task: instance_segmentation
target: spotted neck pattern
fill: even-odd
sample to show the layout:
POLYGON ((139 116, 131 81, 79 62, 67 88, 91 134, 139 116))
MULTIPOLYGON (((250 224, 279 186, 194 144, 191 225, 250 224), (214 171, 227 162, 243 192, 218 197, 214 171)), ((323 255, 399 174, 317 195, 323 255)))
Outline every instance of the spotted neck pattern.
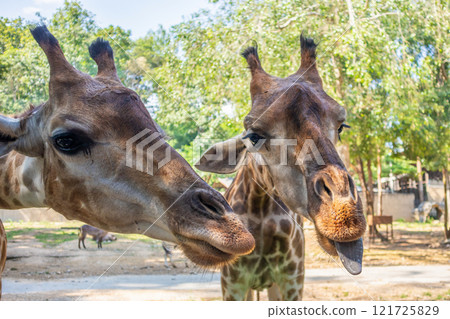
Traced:
POLYGON ((17 209, 29 207, 45 207, 45 194, 42 176, 43 166, 43 160, 39 158, 28 157, 13 151, 7 155, 0 157, 0 179, 1 183, 0 190, 0 208, 9 209, 17 209))
POLYGON ((240 257, 236 263, 222 267, 221 282, 224 300, 253 300, 253 290, 260 291, 268 288, 269 300, 301 300, 302 296, 304 277, 304 239, 302 218, 290 211, 277 196, 267 167, 258 164, 250 157, 247 165, 240 168, 232 184, 226 192, 225 197, 233 209, 254 236, 256 243, 255 250, 249 255, 240 257))

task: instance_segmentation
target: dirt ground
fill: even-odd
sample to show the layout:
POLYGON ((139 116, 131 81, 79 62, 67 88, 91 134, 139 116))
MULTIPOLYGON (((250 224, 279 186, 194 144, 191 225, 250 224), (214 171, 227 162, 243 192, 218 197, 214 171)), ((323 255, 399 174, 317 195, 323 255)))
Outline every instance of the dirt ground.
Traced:
MULTIPOLYGON (((164 254, 161 242, 141 236, 117 234, 118 241, 104 244, 102 250, 97 249, 96 243, 91 240, 86 240, 87 249, 78 249, 77 230, 72 228, 79 227, 80 223, 75 222, 59 223, 26 223, 4 222, 8 237, 8 250, 6 268, 2 278, 12 279, 48 281, 66 278, 79 279, 103 274, 107 276, 122 275, 175 275, 201 273, 207 275, 216 271, 200 269, 189 262, 179 250, 174 250, 173 259, 177 268, 168 269, 164 265, 164 254)), ((444 238, 441 224, 395 223, 394 228, 394 242, 385 243, 377 242, 373 244, 365 243, 364 267, 378 266, 421 265, 450 265, 450 245, 440 245, 444 238)), ((430 284, 407 284, 381 285, 376 283, 365 288, 370 290, 371 298, 382 300, 450 300, 450 277, 449 281, 430 284)), ((305 284, 304 300, 368 300, 360 291, 345 284, 328 282, 305 284)), ((306 268, 310 269, 339 267, 335 261, 323 252, 315 240, 314 229, 306 224, 306 268)), ((72 300, 74 292, 66 291, 67 299, 61 298, 64 294, 60 291, 35 294, 5 294, 3 300, 72 300)), ((207 297, 197 296, 193 290, 192 300, 220 300, 220 290, 207 297)), ((95 297, 99 292, 91 289, 86 295, 95 297)), ((127 295, 123 299, 134 299, 127 295)))

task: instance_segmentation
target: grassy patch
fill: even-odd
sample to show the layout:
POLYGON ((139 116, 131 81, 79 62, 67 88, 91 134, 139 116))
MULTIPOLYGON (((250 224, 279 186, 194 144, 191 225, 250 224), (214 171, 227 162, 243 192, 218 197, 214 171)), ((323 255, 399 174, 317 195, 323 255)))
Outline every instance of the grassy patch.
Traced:
POLYGON ((77 233, 72 231, 58 230, 52 231, 50 230, 46 232, 39 231, 36 233, 35 238, 40 242, 47 246, 56 246, 65 242, 77 239, 78 238, 77 233))
POLYGON ((49 228, 72 227, 78 227, 83 224, 82 223, 77 221, 57 222, 42 221, 38 222, 28 221, 11 221, 7 222, 3 221, 4 226, 6 230, 13 229, 37 228, 49 228))
POLYGON ((393 222, 394 227, 394 231, 396 229, 408 229, 421 230, 428 231, 435 228, 442 228, 444 224, 443 223, 436 220, 426 220, 428 221, 422 223, 420 222, 407 222, 401 219, 400 219, 393 222))
MULTIPOLYGON (((67 241, 76 240, 78 237, 78 231, 75 229, 61 229, 64 227, 79 227, 84 224, 78 221, 56 222, 23 222, 25 221, 14 222, 8 221, 10 222, 4 222, 8 240, 18 237, 22 235, 27 235, 35 237, 40 242, 48 246, 54 247, 67 241)), ((119 234, 115 233, 119 240, 139 241, 150 245, 151 246, 160 246, 160 241, 142 235, 134 234, 119 234)), ((109 244, 105 242, 104 244, 109 244)))
POLYGON ((6 231, 7 238, 8 240, 12 240, 15 236, 16 237, 33 232, 33 229, 31 228, 24 228, 22 229, 17 229, 11 230, 5 229, 6 231))
POLYGON ((127 239, 133 241, 138 241, 151 244, 159 245, 160 241, 153 239, 143 235, 133 234, 116 234, 118 240, 123 239, 127 239))

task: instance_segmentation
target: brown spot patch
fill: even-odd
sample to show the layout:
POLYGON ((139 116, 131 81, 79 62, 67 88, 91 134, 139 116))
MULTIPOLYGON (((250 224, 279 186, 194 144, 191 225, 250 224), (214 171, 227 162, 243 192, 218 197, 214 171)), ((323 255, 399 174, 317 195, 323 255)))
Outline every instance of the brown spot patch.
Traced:
POLYGON ((222 274, 223 276, 228 277, 229 274, 228 267, 226 266, 222 268, 222 274))
POLYGON ((17 199, 15 197, 13 200, 13 204, 17 206, 22 206, 21 202, 17 199))
POLYGON ((239 277, 239 271, 232 268, 230 270, 230 277, 232 282, 236 282, 239 277))
POLYGON ((20 184, 18 179, 16 178, 15 177, 14 184, 14 191, 17 195, 20 191, 20 184))
POLYGON ((0 207, 3 208, 7 209, 11 208, 9 204, 4 200, 0 198, 0 207))
POLYGON ((222 290, 226 289, 227 287, 227 283, 224 277, 221 277, 221 282, 222 290))
POLYGON ((5 185, 3 187, 3 192, 5 196, 9 196, 10 192, 9 185, 5 183, 5 185))
POLYGON ((27 187, 30 192, 37 192, 38 190, 34 184, 34 182, 32 178, 29 175, 25 174, 24 173, 22 180, 23 178, 23 183, 25 187, 27 187))
POLYGON ((292 300, 293 297, 297 294, 297 290, 293 288, 291 289, 287 292, 287 296, 288 295, 290 300, 292 300))
POLYGON ((24 161, 25 157, 23 156, 18 155, 16 156, 15 157, 14 164, 16 168, 22 165, 24 161))
POLYGON ((304 252, 303 251, 303 243, 297 242, 295 245, 295 255, 299 257, 303 256, 304 252))
POLYGON ((288 235, 290 235, 292 231, 292 223, 289 221, 285 219, 284 219, 280 221, 280 226, 282 231, 288 235))
POLYGON ((288 264, 287 268, 286 268, 289 273, 291 273, 295 272, 295 271, 297 268, 297 263, 296 263, 293 261, 292 261, 288 264))

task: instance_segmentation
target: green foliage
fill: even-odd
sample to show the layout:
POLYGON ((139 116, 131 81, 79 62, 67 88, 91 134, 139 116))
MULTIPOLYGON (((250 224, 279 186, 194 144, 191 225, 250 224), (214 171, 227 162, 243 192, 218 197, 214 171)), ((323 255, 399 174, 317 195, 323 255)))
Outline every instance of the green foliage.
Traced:
POLYGON ((47 92, 45 88, 48 76, 48 68, 44 67, 45 63, 40 51, 34 48, 34 41, 24 21, 20 18, 13 20, 1 18, 0 27, 1 46, 0 63, 0 105, 2 113, 16 113, 23 110, 31 103, 35 104, 39 103, 41 99, 47 99, 47 92), (36 76, 36 74, 42 74, 42 76, 36 76), (33 88, 32 92, 29 88, 33 88))
MULTIPOLYGON (((343 134, 343 142, 348 143, 352 158, 359 156, 366 159, 375 157, 377 149, 393 158, 398 157, 393 168, 409 175, 412 167, 403 162, 404 158, 431 157, 426 163, 438 167, 449 153, 448 144, 448 80, 437 89, 435 69, 448 59, 448 50, 442 36, 448 35, 447 2, 438 3, 436 9, 426 1, 408 2, 392 0, 382 4, 364 1, 344 2, 322 1, 264 1, 216 1, 219 7, 215 12, 201 11, 187 21, 174 26, 169 31, 159 30, 138 41, 135 48, 135 58, 145 58, 145 80, 153 83, 153 91, 158 97, 158 108, 154 110, 158 120, 174 139, 173 146, 184 149, 194 141, 212 138, 227 138, 242 131, 242 119, 250 109, 249 88, 249 73, 239 52, 254 41, 258 43, 263 66, 269 73, 279 76, 286 76, 296 71, 300 63, 298 36, 302 30, 320 42, 318 64, 327 92, 348 110, 348 122, 353 128, 343 134), (441 56, 425 54, 426 49, 432 52, 440 49, 441 56), (438 24, 441 30, 441 37, 437 36, 438 24), (351 20, 355 24, 350 28, 351 20)), ((446 62, 444 75, 448 77, 448 62, 446 62)))
POLYGON ((401 156, 396 156, 394 157, 387 155, 384 159, 382 166, 382 177, 388 177, 391 171, 393 175, 397 175, 406 174, 413 178, 418 173, 415 166, 416 162, 412 160, 408 160, 401 156))
MULTIPOLYGON (((357 0, 349 1, 275 0, 253 1, 215 0, 216 9, 212 12, 203 9, 183 22, 166 29, 161 27, 148 33, 145 37, 132 42, 129 31, 113 25, 103 29, 97 26, 93 14, 83 9, 79 2, 67 1, 47 23, 50 29, 60 41, 66 56, 77 68, 92 75, 96 73, 95 63, 89 58, 87 47, 97 37, 103 37, 110 41, 113 48, 120 78, 125 84, 138 92, 154 117, 172 139, 170 143, 192 163, 198 158, 195 149, 204 150, 215 141, 237 135, 243 130, 242 121, 250 109, 249 74, 245 61, 239 54, 241 50, 257 41, 263 66, 268 73, 283 77, 295 72, 300 64, 299 33, 303 32, 320 42, 317 62, 327 93, 348 109, 348 122, 353 127, 342 134, 343 143, 349 144, 351 158, 374 159, 379 148, 384 158, 383 177, 391 173, 415 175, 412 163, 419 155, 427 169, 440 169, 447 166, 450 152, 449 57, 448 36, 450 32, 448 0, 431 2, 423 0, 413 1, 389 0, 381 2, 357 0)), ((29 24, 21 18, 13 19, 0 18, 0 112, 11 114, 23 110, 29 103, 38 104, 47 99, 48 65, 44 55, 29 33, 29 24)))
MULTIPOLYGON (((14 19, 0 18, 0 37, 1 41, 0 50, 0 113, 12 114, 20 112, 27 108, 29 104, 37 105, 44 102, 48 99, 48 84, 49 68, 45 55, 31 36, 29 29, 33 25, 20 18, 14 19)), ((130 31, 125 31, 120 27, 112 26, 102 29, 96 25, 93 14, 82 8, 80 3, 65 1, 64 5, 55 14, 50 21, 41 20, 47 24, 50 30, 59 41, 66 58, 78 69, 92 75, 96 74, 97 68, 94 61, 89 57, 88 46, 98 37, 103 37, 109 40, 114 50, 119 76, 124 83, 129 84, 128 72, 126 68, 132 46, 130 31)))

